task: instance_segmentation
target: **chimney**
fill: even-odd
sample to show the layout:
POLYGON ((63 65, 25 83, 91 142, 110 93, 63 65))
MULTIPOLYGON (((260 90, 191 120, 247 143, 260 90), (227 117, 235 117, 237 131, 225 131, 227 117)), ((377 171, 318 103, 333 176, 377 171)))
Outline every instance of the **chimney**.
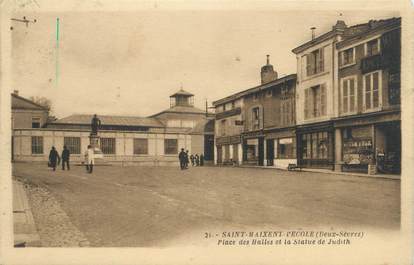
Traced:
POLYGON ((311 36, 313 41, 315 38, 315 31, 316 27, 312 27, 310 28, 312 33, 311 32, 312 35, 311 36))
POLYGON ((261 71, 261 83, 263 84, 268 83, 277 79, 277 72, 273 70, 275 69, 273 67, 270 63, 270 58, 269 60, 270 55, 266 55, 267 59, 266 65, 262 66, 261 71))
POLYGON ((19 91, 18 90, 14 90, 13 93, 15 95, 19 95, 19 91))

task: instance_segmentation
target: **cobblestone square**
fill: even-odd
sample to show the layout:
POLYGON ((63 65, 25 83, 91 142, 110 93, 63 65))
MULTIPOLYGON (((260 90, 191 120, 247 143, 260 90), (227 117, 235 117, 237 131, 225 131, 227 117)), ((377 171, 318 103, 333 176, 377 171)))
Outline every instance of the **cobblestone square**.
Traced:
POLYGON ((92 174, 87 174, 85 168, 73 165, 70 171, 63 171, 59 168, 55 173, 44 165, 29 163, 15 163, 13 167, 13 175, 19 180, 25 182, 34 217, 43 246, 59 246, 150 247, 158 247, 193 244, 203 244, 203 232, 245 229, 304 229, 309 228, 398 230, 400 225, 400 180, 393 180, 320 173, 229 167, 195 167, 182 171, 178 168, 170 167, 131 167, 97 166, 92 174), (60 226, 55 229, 50 228, 56 224, 60 226))

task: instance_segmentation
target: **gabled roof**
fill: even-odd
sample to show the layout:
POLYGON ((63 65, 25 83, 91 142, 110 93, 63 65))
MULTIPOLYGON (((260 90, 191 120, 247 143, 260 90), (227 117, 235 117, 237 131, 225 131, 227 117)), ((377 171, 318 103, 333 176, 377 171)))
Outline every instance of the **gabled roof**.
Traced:
POLYGON ((180 89, 180 90, 170 96, 170 97, 183 96, 189 96, 187 97, 195 96, 193 94, 182 89, 180 89))
POLYGON ((293 53, 297 54, 309 48, 322 42, 332 38, 338 34, 335 30, 331 30, 319 36, 314 39, 304 43, 297 47, 292 50, 293 53))
MULTIPOLYGON (((127 116, 99 115, 98 117, 101 121, 102 125, 128 126, 152 127, 165 127, 161 122, 154 118, 127 116)), ((85 125, 89 125, 93 117, 93 114, 75 114, 55 121, 50 124, 68 124, 85 125)))
POLYGON ((287 81, 292 80, 297 78, 297 74, 292 74, 285 76, 265 84, 262 84, 258 86, 244 90, 221 99, 217 100, 212 103, 213 105, 214 106, 228 102, 258 91, 263 90, 276 85, 283 83, 287 81))
POLYGON ((12 105, 12 109, 18 109, 31 110, 35 110, 50 111, 45 107, 40 105, 30 100, 17 95, 13 93, 10 95, 12 96, 12 100, 11 105, 12 105))

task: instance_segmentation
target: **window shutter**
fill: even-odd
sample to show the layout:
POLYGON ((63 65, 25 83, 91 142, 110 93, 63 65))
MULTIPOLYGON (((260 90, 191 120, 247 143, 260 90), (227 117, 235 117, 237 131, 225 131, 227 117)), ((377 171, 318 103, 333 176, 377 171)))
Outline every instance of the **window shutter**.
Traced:
POLYGON ((306 70, 307 76, 311 75, 312 73, 312 63, 311 61, 313 57, 312 54, 307 54, 306 57, 306 70))
POLYGON ((320 48, 319 50, 318 57, 318 64, 317 62, 318 68, 318 72, 323 72, 324 70, 324 59, 323 61, 324 55, 324 48, 320 48))
POLYGON ((320 107, 321 107, 320 111, 321 115, 326 115, 326 85, 324 84, 323 83, 320 87, 320 107))
POLYGON ((262 128, 263 128, 263 118, 264 114, 263 109, 262 107, 259 107, 259 129, 262 128))
POLYGON ((309 88, 308 88, 303 92, 305 92, 305 96, 304 109, 304 113, 305 119, 308 119, 309 117, 309 88))
POLYGON ((355 86, 355 79, 350 79, 349 96, 349 111, 353 112, 354 110, 355 112, 355 100, 356 96, 355 86))
POLYGON ((342 83, 342 112, 344 113, 348 112, 348 80, 343 80, 342 83))

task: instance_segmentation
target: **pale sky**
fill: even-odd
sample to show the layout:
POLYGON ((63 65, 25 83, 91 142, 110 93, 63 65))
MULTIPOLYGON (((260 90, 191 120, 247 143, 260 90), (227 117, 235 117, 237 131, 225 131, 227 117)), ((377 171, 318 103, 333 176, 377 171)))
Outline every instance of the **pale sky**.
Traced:
POLYGON ((260 69, 269 53, 271 63, 280 76, 296 73, 296 58, 290 50, 311 39, 310 27, 315 25, 317 36, 331 29, 338 19, 344 20, 347 25, 364 23, 371 19, 383 19, 400 16, 395 11, 323 11, 304 12, 256 11, 240 10, 236 11, 212 10, 195 11, 187 10, 157 10, 129 12, 92 12, 38 13, 24 12, 13 14, 18 18, 25 16, 30 19, 37 19, 37 23, 28 26, 13 21, 12 41, 13 79, 12 90, 17 89, 22 97, 43 96, 51 99, 53 103, 53 114, 60 118, 76 113, 88 113, 145 116, 153 114, 169 107, 169 96, 180 89, 181 83, 184 89, 195 94, 195 105, 203 110, 206 98, 210 102, 260 84, 260 69), (56 87, 56 17, 60 18, 59 79, 56 87))

